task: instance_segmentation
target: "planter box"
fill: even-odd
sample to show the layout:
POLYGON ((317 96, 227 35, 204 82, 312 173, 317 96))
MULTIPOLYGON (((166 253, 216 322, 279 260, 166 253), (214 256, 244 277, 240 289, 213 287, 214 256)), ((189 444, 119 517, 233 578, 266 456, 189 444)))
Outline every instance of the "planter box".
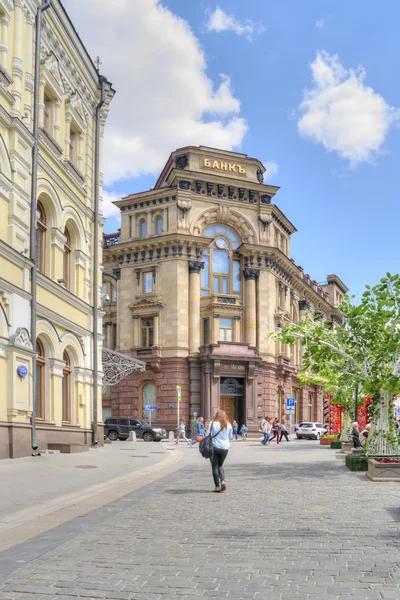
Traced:
POLYGON ((333 441, 330 446, 332 450, 333 449, 341 449, 342 447, 342 442, 338 441, 333 441))
POLYGON ((331 446, 329 445, 333 442, 331 441, 337 441, 333 438, 327 438, 321 437, 320 440, 320 445, 324 445, 331 446))
POLYGON ((400 482, 400 463, 382 463, 378 462, 374 459, 368 459, 368 471, 366 474, 367 477, 373 481, 384 481, 391 482, 395 481, 400 482))
POLYGON ((341 451, 342 453, 347 454, 351 453, 351 452, 354 447, 354 446, 353 442, 342 442, 342 446, 341 451))

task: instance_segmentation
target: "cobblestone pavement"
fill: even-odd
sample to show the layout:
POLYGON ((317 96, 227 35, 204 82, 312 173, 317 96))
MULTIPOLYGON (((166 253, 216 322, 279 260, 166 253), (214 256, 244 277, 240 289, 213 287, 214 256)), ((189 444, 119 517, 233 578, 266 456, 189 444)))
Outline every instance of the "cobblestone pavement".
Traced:
POLYGON ((400 600, 400 486, 396 483, 373 483, 362 474, 348 472, 337 452, 318 447, 314 442, 294 442, 290 444, 264 448, 257 444, 235 444, 228 457, 226 468, 228 490, 221 494, 212 493, 212 482, 209 464, 189 447, 185 464, 179 471, 88 514, 56 528, 0 554, 0 600, 73 600, 77 598, 117 600, 152 600, 214 598, 296 600, 341 599, 365 600, 385 599, 400 600))

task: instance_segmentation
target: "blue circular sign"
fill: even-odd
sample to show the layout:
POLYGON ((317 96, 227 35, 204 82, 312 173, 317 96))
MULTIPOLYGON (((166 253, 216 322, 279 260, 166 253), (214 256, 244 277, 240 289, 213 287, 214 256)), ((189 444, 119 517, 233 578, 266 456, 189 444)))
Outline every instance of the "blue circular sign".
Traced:
POLYGON ((17 372, 20 377, 25 377, 28 373, 28 369, 23 365, 19 365, 17 368, 17 372))

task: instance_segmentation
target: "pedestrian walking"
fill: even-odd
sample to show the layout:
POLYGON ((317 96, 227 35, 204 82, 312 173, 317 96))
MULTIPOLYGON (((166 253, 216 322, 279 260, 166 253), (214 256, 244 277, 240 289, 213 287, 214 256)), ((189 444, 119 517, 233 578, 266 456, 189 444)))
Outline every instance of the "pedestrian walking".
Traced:
POLYGON ((199 417, 196 428, 196 437, 197 441, 201 441, 199 438, 203 439, 205 435, 204 419, 201 417, 199 417))
POLYGON ((273 422, 272 425, 272 429, 273 435, 270 439, 269 442, 270 442, 276 438, 277 442, 278 445, 280 441, 280 426, 279 419, 276 417, 273 422))
POLYGON ((263 434, 263 439, 261 443, 265 446, 267 445, 270 437, 272 427, 270 421, 269 417, 264 417, 264 418, 261 424, 261 430, 263 434))
POLYGON ((189 447, 191 444, 190 440, 187 439, 185 433, 185 429, 186 429, 184 420, 182 419, 181 418, 180 423, 178 428, 176 444, 178 444, 180 439, 183 438, 186 442, 189 447))
POLYGON ((236 440, 238 440, 238 424, 235 419, 232 424, 233 431, 233 435, 236 440))
POLYGON ((280 427, 280 443, 282 440, 283 436, 285 436, 287 442, 291 441, 289 440, 288 431, 285 425, 282 423, 280 427))
POLYGON ((247 435, 248 429, 246 425, 247 424, 243 424, 239 432, 242 437, 242 441, 246 441, 247 439, 247 435))
POLYGON ((352 430, 351 435, 353 442, 353 443, 355 449, 361 447, 360 438, 360 432, 358 428, 358 424, 359 423, 355 422, 352 425, 352 430))
POLYGON ((214 492, 222 492, 226 490, 226 485, 224 467, 224 463, 230 447, 230 442, 233 438, 233 430, 232 426, 229 422, 226 412, 219 409, 215 414, 213 420, 210 425, 208 433, 212 437, 213 452, 210 459, 212 468, 212 472, 215 486, 214 492))

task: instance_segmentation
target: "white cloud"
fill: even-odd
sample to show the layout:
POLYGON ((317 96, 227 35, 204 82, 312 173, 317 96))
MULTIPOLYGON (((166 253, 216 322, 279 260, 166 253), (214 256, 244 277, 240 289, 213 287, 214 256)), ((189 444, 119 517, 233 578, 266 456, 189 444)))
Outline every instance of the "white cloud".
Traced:
POLYGON ((266 171, 264 175, 264 180, 267 184, 276 175, 279 169, 279 165, 273 160, 271 161, 263 161, 263 164, 266 169, 266 171))
POLYGON ((382 96, 364 84, 366 73, 362 66, 357 69, 345 69, 340 62, 337 55, 333 56, 324 51, 318 53, 311 67, 313 82, 313 87, 305 91, 299 108, 303 115, 298 122, 299 133, 323 145, 326 150, 336 152, 353 166, 363 161, 370 161, 381 148, 390 127, 399 117, 399 111, 390 107, 382 96))
POLYGON ((326 18, 322 18, 318 20, 317 20, 315 24, 315 25, 318 29, 322 29, 326 24, 327 19, 326 18))
POLYGON ((120 209, 111 203, 118 200, 127 194, 117 194, 116 192, 110 191, 103 189, 103 214, 105 218, 112 217, 120 218, 120 209))
POLYGON ((243 23, 238 22, 233 15, 229 15, 217 6, 214 12, 210 13, 206 28, 208 32, 214 31, 218 33, 225 31, 232 31, 240 36, 245 35, 248 40, 252 42, 252 34, 260 34, 265 30, 262 24, 247 20, 243 23))
POLYGON ((105 131, 103 166, 105 184, 109 185, 118 180, 148 173, 158 174, 172 151, 180 146, 203 144, 227 149, 238 148, 247 130, 246 121, 240 117, 240 101, 234 96, 229 76, 222 75, 220 86, 215 87, 206 73, 206 58, 198 40, 186 22, 174 14, 157 0, 84 0, 64 0, 65 7, 91 55, 99 55, 102 61, 101 71, 112 81, 117 92, 112 103, 105 131))

